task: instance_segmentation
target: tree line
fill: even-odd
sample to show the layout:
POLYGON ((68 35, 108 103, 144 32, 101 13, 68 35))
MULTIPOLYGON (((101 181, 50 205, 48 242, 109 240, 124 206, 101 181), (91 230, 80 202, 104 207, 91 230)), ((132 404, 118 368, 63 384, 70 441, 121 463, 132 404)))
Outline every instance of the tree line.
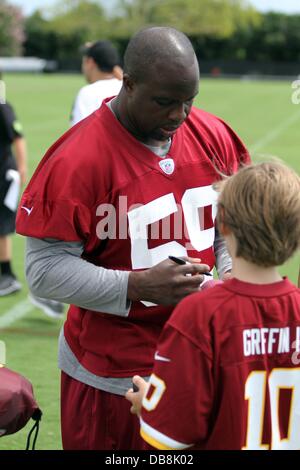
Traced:
POLYGON ((80 60, 80 49, 85 42, 100 39, 110 39, 118 48, 122 56, 130 37, 142 27, 155 24, 172 26, 185 32, 190 38, 200 60, 228 59, 242 61, 248 60, 262 63, 268 61, 293 62, 300 60, 300 15, 288 15, 276 13, 261 14, 245 0, 114 0, 112 9, 104 9, 102 1, 90 0, 58 0, 54 7, 36 11, 25 19, 18 8, 10 6, 8 0, 0 0, 0 56, 19 55, 34 56, 66 63, 80 60))

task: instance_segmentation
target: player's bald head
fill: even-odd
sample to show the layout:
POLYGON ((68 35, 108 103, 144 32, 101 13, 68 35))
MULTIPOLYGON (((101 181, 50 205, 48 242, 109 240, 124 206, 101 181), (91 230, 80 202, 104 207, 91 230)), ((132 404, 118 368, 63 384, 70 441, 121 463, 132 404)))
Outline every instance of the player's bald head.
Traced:
POLYGON ((127 47, 124 58, 124 72, 137 81, 147 80, 153 74, 167 68, 174 71, 181 70, 194 69, 194 73, 199 74, 198 64, 192 44, 185 34, 173 28, 165 27, 151 27, 139 31, 130 41, 127 47))

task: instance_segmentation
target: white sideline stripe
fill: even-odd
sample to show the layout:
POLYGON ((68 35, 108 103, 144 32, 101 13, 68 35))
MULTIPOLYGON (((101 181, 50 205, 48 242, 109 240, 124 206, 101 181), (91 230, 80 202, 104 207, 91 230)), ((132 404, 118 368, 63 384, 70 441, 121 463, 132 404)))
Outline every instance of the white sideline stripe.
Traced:
POLYGON ((20 302, 10 309, 3 314, 5 315, 0 316, 0 328, 5 328, 9 326, 14 323, 14 322, 27 315, 30 311, 34 309, 33 305, 27 300, 25 300, 20 302))
POLYGON ((274 129, 268 133, 249 148, 250 153, 254 153, 267 144, 273 141, 283 132, 287 129, 300 118, 300 111, 298 111, 287 119, 285 120, 274 129))

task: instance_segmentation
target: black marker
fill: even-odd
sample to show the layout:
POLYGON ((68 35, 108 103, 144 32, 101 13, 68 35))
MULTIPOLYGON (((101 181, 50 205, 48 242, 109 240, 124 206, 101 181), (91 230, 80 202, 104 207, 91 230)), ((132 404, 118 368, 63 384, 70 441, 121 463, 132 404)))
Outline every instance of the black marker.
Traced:
POLYGON ((171 256, 169 256, 169 259, 174 262, 180 265, 182 265, 187 264, 185 263, 187 262, 182 259, 177 257, 171 256))
MULTIPOLYGON (((173 256, 169 256, 169 259, 174 262, 180 265, 183 265, 188 263, 184 260, 180 258, 173 256)), ((212 276, 213 275, 209 272, 204 272, 206 273, 201 273, 208 276, 212 276)))
POLYGON ((136 384, 135 384, 132 382, 133 393, 134 391, 135 393, 139 391, 139 389, 136 384))

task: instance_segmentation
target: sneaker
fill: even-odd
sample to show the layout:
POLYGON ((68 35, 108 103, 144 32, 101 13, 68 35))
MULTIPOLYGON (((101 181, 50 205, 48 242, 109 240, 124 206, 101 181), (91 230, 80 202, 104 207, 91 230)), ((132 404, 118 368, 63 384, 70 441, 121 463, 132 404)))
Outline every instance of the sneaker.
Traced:
POLYGON ((5 274, 0 276, 0 298, 1 296, 5 296, 7 295, 21 290, 22 286, 20 282, 13 276, 11 275, 5 274))
POLYGON ((64 310, 64 304, 60 302, 54 300, 42 298, 34 295, 31 292, 28 297, 29 297, 30 302, 35 306, 39 308, 48 316, 52 318, 59 319, 63 318, 64 310))

